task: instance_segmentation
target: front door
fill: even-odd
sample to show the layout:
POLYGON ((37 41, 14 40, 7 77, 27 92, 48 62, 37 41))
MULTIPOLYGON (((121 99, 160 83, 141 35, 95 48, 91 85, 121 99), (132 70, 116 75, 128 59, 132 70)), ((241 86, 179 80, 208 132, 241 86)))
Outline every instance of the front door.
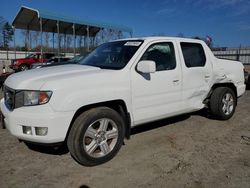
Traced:
POLYGON ((142 56, 140 60, 150 60, 155 61, 156 65, 156 73, 145 74, 137 72, 136 69, 131 71, 132 77, 131 81, 132 87, 132 99, 134 120, 135 124, 139 124, 170 116, 176 114, 182 107, 182 97, 181 90, 182 82, 181 69, 179 59, 175 52, 176 46, 171 42, 162 42, 158 43, 154 43, 148 46, 148 47, 142 56))

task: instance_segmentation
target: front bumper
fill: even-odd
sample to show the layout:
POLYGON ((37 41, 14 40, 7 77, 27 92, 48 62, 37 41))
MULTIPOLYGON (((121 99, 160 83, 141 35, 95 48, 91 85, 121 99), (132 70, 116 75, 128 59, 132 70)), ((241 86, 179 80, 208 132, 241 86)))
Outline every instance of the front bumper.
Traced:
POLYGON ((9 69, 10 68, 14 70, 18 70, 19 68, 19 66, 15 65, 9 65, 9 69))
POLYGON ((65 140, 67 132, 74 114, 74 111, 68 112, 56 112, 51 108, 49 104, 42 105, 36 106, 23 107, 10 111, 6 106, 2 98, 0 105, 1 111, 4 117, 4 122, 6 127, 10 132, 13 135, 22 140, 27 141, 39 143, 49 143, 47 144, 54 143, 62 142, 65 140), (48 132, 46 136, 39 136, 35 134, 35 127, 48 127, 48 132), (23 133, 23 126, 31 126, 32 130, 32 135, 28 135, 23 133))
POLYGON ((235 88, 237 88, 237 97, 238 97, 242 96, 245 92, 246 88, 246 85, 244 84, 240 84, 242 85, 239 85, 235 88))

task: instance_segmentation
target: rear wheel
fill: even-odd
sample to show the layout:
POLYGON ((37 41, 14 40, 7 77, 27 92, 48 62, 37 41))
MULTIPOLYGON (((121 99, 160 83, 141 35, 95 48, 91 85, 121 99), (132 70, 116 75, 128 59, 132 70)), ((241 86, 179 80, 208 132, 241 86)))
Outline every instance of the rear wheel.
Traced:
POLYGON ((210 110, 212 114, 216 119, 225 120, 226 120, 232 117, 235 111, 237 100, 236 96, 234 92, 231 88, 225 87, 218 87, 220 88, 216 88, 213 92, 210 99, 210 110))
POLYGON ((105 107, 99 107, 94 109, 89 110, 83 113, 77 117, 69 133, 67 142, 68 148, 72 156, 81 164, 87 166, 92 166, 96 165, 101 164, 110 160, 114 157, 121 147, 123 142, 124 136, 124 123, 121 117, 117 112, 112 109, 105 107))

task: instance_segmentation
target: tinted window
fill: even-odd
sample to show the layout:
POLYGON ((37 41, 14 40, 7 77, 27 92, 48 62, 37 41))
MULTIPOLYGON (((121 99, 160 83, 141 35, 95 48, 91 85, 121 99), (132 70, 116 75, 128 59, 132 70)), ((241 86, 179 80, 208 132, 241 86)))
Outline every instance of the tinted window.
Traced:
POLYGON ((205 55, 204 50, 201 44, 195 43, 181 43, 181 47, 184 58, 185 63, 187 67, 201 67, 205 65, 206 59, 205 55))
POLYGON ((53 54, 44 54, 45 59, 49 59, 55 55, 53 54))
POLYGON ((155 61, 156 65, 156 71, 169 70, 173 69, 176 67, 176 63, 174 47, 172 43, 158 43, 150 46, 143 55, 141 59, 142 60, 150 60, 155 61))

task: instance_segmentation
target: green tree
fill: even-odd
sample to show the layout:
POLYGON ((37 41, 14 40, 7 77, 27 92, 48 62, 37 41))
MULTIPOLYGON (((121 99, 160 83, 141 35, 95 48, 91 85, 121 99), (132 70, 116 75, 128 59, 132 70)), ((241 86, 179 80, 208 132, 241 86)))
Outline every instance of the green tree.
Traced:
POLYGON ((2 33, 3 41, 3 46, 5 50, 6 48, 7 52, 7 59, 9 59, 8 56, 9 45, 10 43, 13 39, 14 30, 13 29, 11 25, 7 22, 6 21, 3 27, 2 33))
POLYGON ((7 22, 6 21, 3 27, 2 33, 3 41, 3 45, 6 49, 7 48, 9 47, 9 43, 13 40, 13 37, 14 31, 11 25, 7 22))
POLYGON ((5 21, 3 17, 1 15, 0 17, 0 46, 3 46, 3 37, 2 32, 3 34, 3 29, 5 21))

